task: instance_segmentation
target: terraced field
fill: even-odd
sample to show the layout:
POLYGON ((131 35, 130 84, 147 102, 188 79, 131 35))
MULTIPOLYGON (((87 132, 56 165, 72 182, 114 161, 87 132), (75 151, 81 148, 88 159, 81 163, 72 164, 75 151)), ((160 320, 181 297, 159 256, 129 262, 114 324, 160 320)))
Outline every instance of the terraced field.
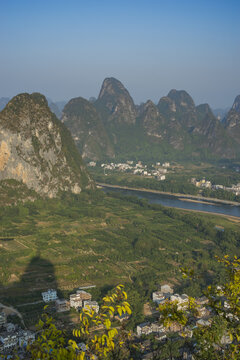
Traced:
POLYGON ((193 286, 185 283, 194 292, 198 292, 206 281, 212 281, 213 275, 219 271, 213 255, 240 255, 240 224, 225 218, 164 208, 157 205, 149 205, 144 201, 132 197, 128 198, 115 194, 104 194, 100 190, 93 193, 84 193, 77 197, 59 200, 39 200, 23 205, 2 208, 0 214, 0 301, 5 300, 14 305, 39 300, 41 291, 56 286, 63 294, 83 285, 95 283, 100 289, 121 282, 135 285, 146 294, 167 280, 177 285, 181 285, 181 275, 178 268, 183 265, 193 267, 200 273, 204 273, 204 269, 209 269, 203 280, 193 286), (224 227, 224 232, 216 229, 216 225, 224 227))

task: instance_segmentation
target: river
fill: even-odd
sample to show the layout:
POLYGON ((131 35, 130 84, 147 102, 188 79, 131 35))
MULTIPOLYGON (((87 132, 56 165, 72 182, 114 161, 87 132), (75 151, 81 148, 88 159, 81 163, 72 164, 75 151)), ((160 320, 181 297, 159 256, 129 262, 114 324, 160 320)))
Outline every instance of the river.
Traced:
POLYGON ((142 199, 146 199, 152 204, 160 204, 164 206, 172 207, 181 209, 208 212, 217 214, 221 214, 229 216, 240 217, 240 205, 234 205, 224 204, 212 201, 211 202, 200 199, 199 198, 199 202, 195 200, 194 201, 188 198, 184 198, 184 195, 180 197, 172 195, 158 194, 153 192, 136 190, 123 189, 107 185, 102 187, 104 191, 118 192, 125 195, 137 196, 137 197, 142 199))

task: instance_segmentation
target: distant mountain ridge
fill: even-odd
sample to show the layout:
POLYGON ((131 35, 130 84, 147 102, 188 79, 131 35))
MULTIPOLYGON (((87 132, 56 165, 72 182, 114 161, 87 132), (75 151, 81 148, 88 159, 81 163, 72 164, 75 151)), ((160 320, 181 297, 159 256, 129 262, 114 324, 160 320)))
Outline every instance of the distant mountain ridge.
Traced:
POLYGON ((29 188, 42 195, 53 197, 57 195, 59 191, 70 191, 74 193, 79 193, 85 188, 90 188, 94 186, 80 155, 73 141, 70 133, 66 128, 49 109, 46 98, 42 95, 38 93, 29 94, 25 93, 16 96, 7 104, 0 114, 0 180, 13 179, 22 182, 29 188))
POLYGON ((81 140, 77 140, 76 143, 80 151, 85 147, 89 150, 83 153, 84 158, 97 160, 116 157, 124 159, 133 158, 157 159, 163 157, 181 159, 218 159, 222 158, 233 159, 240 157, 240 137, 238 133, 238 127, 240 123, 240 114, 239 109, 240 97, 237 97, 232 108, 228 113, 223 123, 216 118, 208 104, 195 105, 190 95, 184 90, 171 90, 167 96, 161 97, 157 105, 150 100, 139 106, 135 105, 131 96, 128 91, 120 81, 114 78, 106 78, 103 82, 98 98, 90 102, 86 100, 77 103, 74 110, 69 113, 69 105, 72 100, 64 107, 62 120, 73 134, 81 134, 81 140), (86 128, 86 119, 91 119, 93 112, 93 105, 96 110, 92 119, 86 128), (79 122, 76 115, 81 112, 85 114, 79 122), (89 137, 89 131, 91 131, 91 142, 86 141, 89 137), (102 131, 92 131, 94 127, 102 131), (99 149, 97 145, 102 144, 99 149), (233 126, 236 131, 232 131, 233 126))
POLYGON ((225 107, 227 108, 219 108, 211 110, 213 111, 213 113, 218 120, 222 121, 229 111, 230 109, 230 107, 225 107))
POLYGON ((216 117, 208 104, 195 105, 190 95, 184 90, 173 89, 156 104, 149 100, 140 105, 136 105, 128 91, 120 81, 111 77, 104 80, 97 99, 92 97, 88 100, 81 97, 71 99, 64 107, 64 102, 54 103, 49 99, 49 107, 61 120, 71 132, 78 149, 85 160, 100 160, 117 158, 125 160, 129 158, 147 160, 168 159, 185 160, 200 160, 236 159, 240 158, 240 95, 236 97, 232 107, 221 121, 216 117))
POLYGON ((62 115, 62 111, 67 102, 68 101, 60 101, 54 102, 49 98, 47 98, 48 104, 49 107, 54 114, 55 114, 58 119, 61 119, 62 115))

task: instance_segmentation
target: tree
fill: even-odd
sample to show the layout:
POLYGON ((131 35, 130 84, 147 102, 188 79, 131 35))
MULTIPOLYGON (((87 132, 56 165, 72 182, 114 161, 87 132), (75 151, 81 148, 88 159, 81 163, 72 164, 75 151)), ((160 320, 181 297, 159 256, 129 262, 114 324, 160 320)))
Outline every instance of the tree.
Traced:
POLYGON ((178 337, 177 338, 176 334, 171 333, 168 337, 165 343, 160 345, 158 349, 158 351, 156 351, 154 356, 154 360, 165 360, 167 359, 174 360, 174 359, 179 357, 180 355, 180 349, 183 344, 184 341, 178 337))

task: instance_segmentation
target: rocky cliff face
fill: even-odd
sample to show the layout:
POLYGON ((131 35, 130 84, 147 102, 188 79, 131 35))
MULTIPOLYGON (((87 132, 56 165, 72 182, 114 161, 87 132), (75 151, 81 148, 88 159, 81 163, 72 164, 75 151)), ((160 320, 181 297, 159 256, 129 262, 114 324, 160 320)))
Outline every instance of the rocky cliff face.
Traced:
POLYGON ((175 104, 176 105, 176 109, 181 110, 185 112, 187 110, 194 110, 195 106, 194 102, 190 95, 184 90, 179 90, 173 89, 168 93, 167 97, 171 99, 175 104))
MULTIPOLYGON (((185 91, 183 90, 178 90, 172 89, 167 96, 168 101, 171 105, 168 114, 170 113, 171 114, 171 118, 178 121, 181 125, 187 129, 188 129, 195 125, 195 124, 197 120, 196 111, 194 102, 190 95, 185 91)), ((159 107, 160 111, 164 109, 162 108, 161 107, 162 103, 160 98, 159 107)))
POLYGON ((157 107, 151 100, 149 100, 139 108, 139 119, 147 135, 158 140, 163 139, 164 135, 163 130, 164 120, 157 107))
POLYGON ((70 130, 78 148, 83 158, 98 160, 102 158, 107 157, 114 158, 114 150, 103 124, 101 119, 93 104, 86 100, 80 97, 70 100, 66 105, 63 110, 62 121, 67 127, 70 130))
POLYGON ((185 143, 189 141, 188 131, 185 122, 186 119, 189 119, 189 115, 193 113, 192 101, 188 100, 192 98, 184 91, 171 90, 168 95, 160 99, 157 105, 159 112, 164 119, 164 137, 167 142, 172 147, 177 150, 184 150, 185 143))
POLYGON ((196 112, 198 121, 195 124, 192 130, 193 134, 198 134, 206 136, 207 138, 211 138, 215 133, 216 137, 218 135, 217 133, 220 127, 220 122, 216 118, 212 112, 211 107, 207 104, 201 104, 196 107, 196 112))
POLYGON ((83 188, 95 186, 89 176, 82 161, 81 157, 76 148, 69 132, 50 110, 43 95, 37 93, 31 94, 19 94, 11 100, 0 114, 0 180, 10 179, 14 179, 22 182, 40 194, 52 197, 56 196, 59 191, 70 191, 74 193, 80 193, 83 188))
POLYGON ((238 95, 235 99, 232 107, 226 116, 223 122, 224 122, 225 127, 229 135, 234 138, 236 142, 240 144, 240 95, 238 95))
POLYGON ((95 104, 96 108, 101 112, 103 121, 118 124, 129 124, 127 125, 135 124, 136 120, 136 116, 137 112, 132 98, 127 90, 120 81, 114 78, 106 78, 103 83, 99 96, 95 104))
POLYGON ((230 139, 223 126, 221 122, 216 118, 208 104, 202 104, 196 107, 197 121, 193 129, 193 135, 200 135, 199 141, 202 148, 208 149, 217 155, 223 158, 232 158, 236 157, 237 153, 237 144, 231 139, 230 139))
POLYGON ((175 121, 176 119, 176 105, 174 101, 170 98, 166 96, 160 99, 158 104, 157 106, 161 114, 168 118, 168 120, 175 121))

